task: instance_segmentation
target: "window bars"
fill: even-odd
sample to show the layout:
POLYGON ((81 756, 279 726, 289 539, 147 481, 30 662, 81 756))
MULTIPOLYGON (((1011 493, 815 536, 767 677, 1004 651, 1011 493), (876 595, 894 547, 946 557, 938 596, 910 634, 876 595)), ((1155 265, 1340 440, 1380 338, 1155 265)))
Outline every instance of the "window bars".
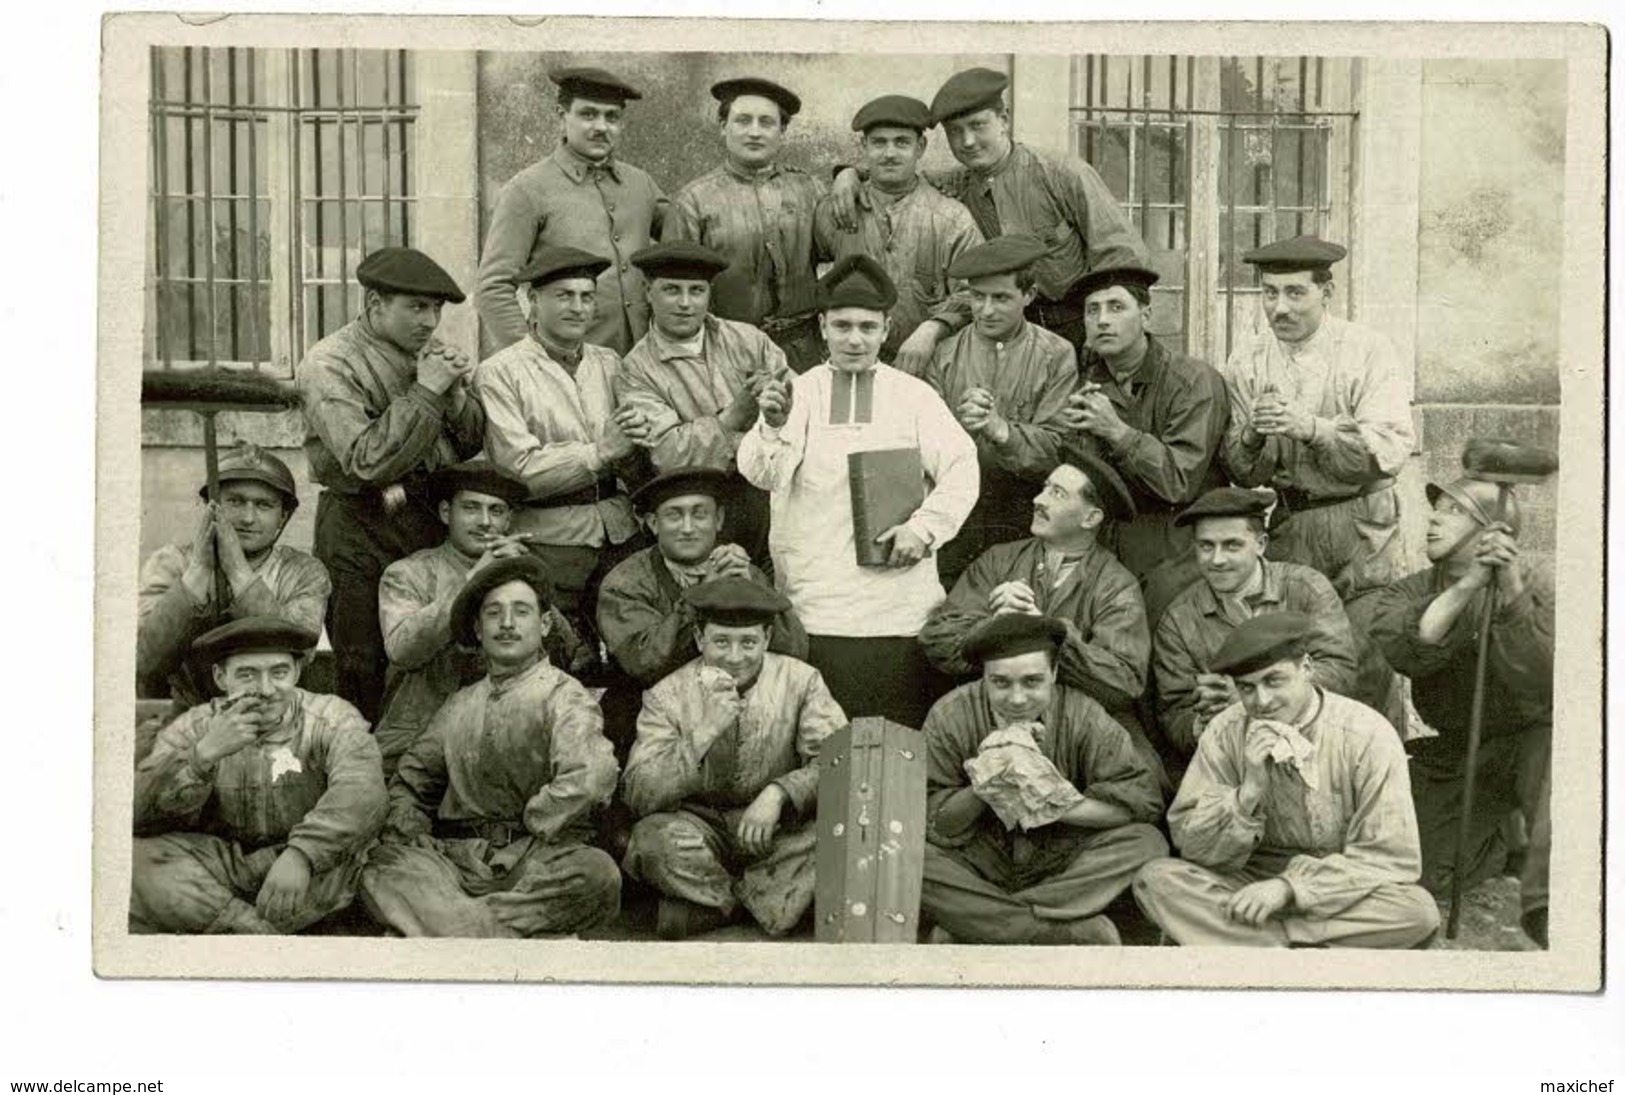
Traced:
POLYGON ((314 50, 160 47, 152 51, 150 118, 151 268, 147 354, 164 367, 216 365, 256 369, 291 378, 293 360, 352 316, 361 303, 352 268, 369 249, 412 240, 415 105, 410 60, 405 51, 314 50))

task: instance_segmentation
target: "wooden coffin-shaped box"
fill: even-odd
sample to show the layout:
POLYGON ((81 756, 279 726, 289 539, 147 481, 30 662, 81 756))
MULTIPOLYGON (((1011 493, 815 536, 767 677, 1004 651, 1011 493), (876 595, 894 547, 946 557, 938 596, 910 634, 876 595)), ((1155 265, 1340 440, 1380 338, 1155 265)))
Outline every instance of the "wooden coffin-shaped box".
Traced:
POLYGON ((817 809, 816 939, 820 942, 880 943, 916 943, 924 856, 926 813, 926 763, 923 737, 918 732, 880 717, 860 718, 825 741, 821 749, 817 809))

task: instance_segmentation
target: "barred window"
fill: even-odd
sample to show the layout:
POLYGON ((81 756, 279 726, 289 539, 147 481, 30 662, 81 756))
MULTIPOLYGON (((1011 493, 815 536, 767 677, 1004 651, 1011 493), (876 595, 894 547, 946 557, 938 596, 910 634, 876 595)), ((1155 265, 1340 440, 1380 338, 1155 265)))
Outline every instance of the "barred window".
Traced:
POLYGON ((1246 251, 1281 238, 1307 233, 1327 236, 1351 247, 1348 216, 1353 64, 1345 59, 1304 57, 1082 56, 1072 59, 1072 149, 1097 168, 1143 236, 1160 279, 1155 289, 1152 329, 1164 341, 1211 360, 1227 356, 1238 333, 1254 321, 1257 293, 1251 269, 1239 257, 1246 251))
POLYGON ((294 362, 311 344, 348 321, 361 306, 353 269, 365 253, 380 246, 411 243, 416 112, 411 60, 405 51, 158 47, 152 50, 149 281, 147 357, 167 368, 212 365, 258 369, 290 379, 294 362))

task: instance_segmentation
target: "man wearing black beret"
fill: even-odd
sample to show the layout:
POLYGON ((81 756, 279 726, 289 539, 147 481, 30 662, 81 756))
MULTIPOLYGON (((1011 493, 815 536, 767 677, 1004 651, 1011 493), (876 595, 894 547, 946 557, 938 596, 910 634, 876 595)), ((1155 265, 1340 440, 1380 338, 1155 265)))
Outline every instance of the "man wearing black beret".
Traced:
MULTIPOLYGON (((1035 265, 1037 295, 1028 308, 1028 318, 1081 348, 1085 340, 1082 300, 1071 287, 1085 273, 1100 265, 1145 261, 1146 246, 1113 195, 1094 168, 1076 157, 1059 157, 1012 140, 1010 112, 1003 96, 1010 81, 1004 74, 981 67, 953 74, 938 91, 931 104, 932 118, 943 127, 948 146, 959 166, 944 172, 928 172, 928 178, 945 194, 967 206, 986 240, 1009 234, 1033 235, 1046 243, 1046 253, 1035 265)), ((845 208, 842 222, 855 222, 856 171, 847 168, 838 177, 834 193, 845 208)), ((943 313, 920 326, 939 339, 964 325, 968 317, 943 313)))
MULTIPOLYGON (((513 511, 527 499, 525 485, 486 460, 467 462, 435 472, 428 485, 447 537, 436 547, 425 549, 392 564, 383 575, 379 592, 381 625, 392 671, 381 717, 375 729, 388 778, 400 758, 450 694, 485 675, 482 657, 452 636, 449 613, 455 597, 470 579, 499 559, 517 557, 528 552, 525 535, 507 535, 513 511)), ((550 657, 565 670, 591 657, 569 623, 552 608, 553 621, 547 640, 550 657)))
POLYGON ((558 606, 594 650, 591 593, 613 565, 637 548, 637 527, 626 489, 646 473, 639 445, 649 440, 649 421, 641 410, 618 406, 614 386, 621 362, 613 350, 584 341, 596 306, 597 278, 610 260, 572 247, 545 246, 519 275, 531 305, 526 337, 479 364, 474 381, 487 413, 486 452, 495 464, 524 483, 529 496, 513 515, 512 531, 528 535, 529 547, 546 562, 558 606))
POLYGON ((1114 924, 1102 911, 1127 888, 1142 865, 1167 854, 1167 843, 1154 826, 1164 804, 1156 779, 1127 734, 1093 699, 1056 681, 1058 654, 1068 627, 1051 617, 1012 612, 988 619, 965 643, 965 655, 982 666, 982 679, 959 687, 936 703, 923 726, 928 768, 927 843, 921 911, 955 942, 1019 944, 1116 944, 1121 940, 1114 924))
POLYGON ((1057 681, 1094 698, 1129 734, 1166 794, 1173 789, 1136 709, 1146 684, 1151 642, 1138 583, 1102 543, 1103 529, 1133 514, 1133 502, 1119 476, 1094 457, 1082 457, 1080 463, 1056 465, 1029 504, 1031 537, 990 548, 961 575, 946 599, 932 611, 919 639, 937 669, 962 679, 980 671, 965 648, 989 619, 1010 614, 1051 617, 1066 629, 1057 660, 1057 681))
POLYGON ((550 663, 542 646, 550 626, 548 574, 535 556, 523 555, 494 561, 465 583, 450 607, 452 637, 481 647, 489 675, 452 695, 403 757, 389 787, 389 807, 381 843, 372 853, 362 879, 362 897, 375 919, 408 937, 521 937, 574 934, 603 924, 619 913, 620 874, 610 856, 588 844, 593 832, 592 813, 612 796, 618 771, 596 701, 576 680, 550 663))
POLYGON ((965 282, 973 322, 937 346, 923 377, 954 412, 957 419, 976 441, 981 482, 980 499, 957 537, 939 552, 938 565, 943 584, 950 588, 969 564, 990 547, 1022 537, 1031 518, 1030 500, 1060 459, 1067 430, 1064 418, 1068 399, 1078 384, 1074 349, 1062 337, 1028 322, 1023 311, 1033 296, 1033 265, 1043 253, 1043 244, 1033 237, 1005 236, 966 250, 949 268, 952 276, 965 282))
POLYGON ((1182 772, 1209 721, 1238 699, 1231 679, 1213 668, 1213 660, 1224 641, 1240 624, 1257 615, 1285 611, 1302 613, 1315 623, 1307 642, 1316 686, 1368 702, 1368 696, 1356 695, 1356 642, 1340 601, 1325 576, 1306 566, 1267 560, 1266 514, 1274 500, 1271 493, 1227 486, 1205 494, 1176 518, 1177 525, 1194 530, 1193 559, 1201 577, 1172 600, 1156 626, 1153 643, 1158 725, 1170 768, 1182 772))
POLYGON ((769 649, 775 622, 789 611, 788 601, 764 584, 740 577, 725 577, 687 587, 682 596, 699 654, 646 691, 622 785, 625 802, 638 816, 623 863, 628 875, 654 885, 662 894, 657 929, 662 938, 679 939, 724 922, 742 905, 770 936, 790 932, 810 908, 814 897, 818 756, 823 740, 848 722, 815 668, 769 649))
MULTIPOLYGON (((632 257, 646 277, 651 322, 649 331, 626 356, 616 378, 617 403, 645 414, 649 423, 647 447, 656 472, 702 466, 736 474, 738 441, 757 419, 757 393, 768 380, 784 380, 789 372, 784 352, 756 327, 712 314, 712 281, 729 266, 728 259, 700 243, 680 241, 648 247, 632 257)), ((753 560, 765 563, 768 519, 767 496, 734 474, 727 537, 744 547, 753 560)))
POLYGON ((193 642, 197 658, 210 666, 221 697, 191 709, 161 730, 151 752, 137 764, 134 787, 135 833, 129 920, 132 933, 280 934, 295 933, 352 903, 364 859, 382 824, 386 799, 378 748, 360 714, 343 699, 299 689, 300 669, 318 637, 294 623, 274 616, 246 616, 213 629, 193 642))
POLYGON ((683 240, 701 243, 724 256, 730 265, 715 281, 711 310, 715 315, 760 327, 785 352, 790 368, 801 373, 823 357, 816 319, 817 256, 814 240, 814 209, 825 188, 821 179, 780 162, 789 121, 801 110, 801 99, 788 89, 763 78, 745 77, 720 81, 711 87, 724 148, 724 164, 685 185, 674 198, 663 225, 662 242, 683 240))
POLYGON ((860 160, 867 176, 860 186, 855 225, 848 229, 838 226, 829 196, 820 199, 815 216, 815 232, 821 258, 863 253, 881 263, 899 289, 899 299, 890 316, 891 326, 881 356, 909 375, 923 376, 938 336, 931 328, 919 339, 913 337, 924 320, 940 312, 964 313, 968 304, 963 290, 954 290, 949 268, 960 254, 982 242, 983 236, 966 207, 942 193, 920 174, 919 164, 927 148, 926 132, 934 126, 927 104, 906 96, 888 95, 867 102, 852 119, 852 130, 860 135, 860 160))
POLYGON ((551 71, 548 77, 557 88, 557 112, 562 128, 559 144, 551 154, 512 177, 498 194, 481 257, 477 297, 487 352, 494 352, 523 339, 528 329, 516 293, 524 288, 518 275, 543 246, 571 246, 606 257, 607 263, 597 276, 597 309, 586 333, 586 341, 625 354, 648 326, 642 278, 629 257, 658 235, 666 201, 657 183, 646 172, 617 158, 626 103, 643 98, 640 91, 621 77, 599 68, 573 67, 551 71))
POLYGON ((1249 251, 1241 257, 1258 270, 1263 315, 1270 326, 1239 339, 1223 371, 1232 407, 1224 445, 1224 465, 1232 480, 1244 486, 1270 486, 1280 498, 1270 557, 1312 566, 1330 579, 1358 628, 1365 618, 1360 596, 1400 578, 1402 559, 1396 479, 1415 443, 1407 371, 1386 338, 1377 329, 1332 315, 1333 265, 1348 254, 1341 245, 1301 235, 1249 251))
POLYGON ((1174 523, 1174 516, 1206 491, 1225 484, 1219 456, 1230 408, 1223 379, 1210 364, 1166 349, 1147 329, 1151 305, 1150 289, 1159 275, 1139 263, 1112 263, 1094 269, 1080 279, 1074 291, 1083 303, 1086 343, 1080 345, 1080 384, 1065 415, 1075 444, 1098 453, 1118 471, 1134 493, 1137 518, 1117 528, 1113 545, 1120 559, 1144 584, 1149 616, 1154 624, 1170 597, 1196 578, 1190 559, 1190 530, 1174 523))
POLYGON ((1179 858, 1148 863, 1134 882, 1135 898, 1144 912, 1180 945, 1414 947, 1436 932, 1440 914, 1432 897, 1418 883, 1421 855, 1405 754, 1395 729, 1373 709, 1316 686, 1307 655, 1315 621, 1299 613, 1277 612, 1254 617, 1230 632, 1213 660, 1212 669, 1233 679, 1240 699, 1210 721, 1167 817, 1179 858))
POLYGON ((334 586, 325 624, 335 657, 336 690, 370 719, 377 717, 387 665, 378 622, 377 582, 388 563, 438 542, 442 531, 424 489, 429 472, 474 456, 484 443, 485 415, 469 384, 473 363, 467 354, 434 338, 444 303, 460 303, 466 298, 449 274, 424 253, 405 247, 383 247, 365 256, 355 273, 364 290, 362 314, 311 348, 294 373, 306 427, 305 453, 311 479, 324 488, 317 504, 314 554, 326 567, 334 586))

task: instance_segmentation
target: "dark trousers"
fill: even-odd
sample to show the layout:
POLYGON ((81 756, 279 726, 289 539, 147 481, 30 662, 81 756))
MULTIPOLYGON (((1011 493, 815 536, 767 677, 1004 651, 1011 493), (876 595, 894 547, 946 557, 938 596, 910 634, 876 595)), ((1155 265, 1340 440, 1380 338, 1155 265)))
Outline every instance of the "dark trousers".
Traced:
POLYGON ((436 545, 445 537, 445 529, 427 505, 410 495, 399 509, 387 513, 375 495, 341 495, 324 489, 318 500, 313 555, 326 566, 332 583, 325 624, 335 657, 335 693, 356 707, 368 721, 375 724, 380 714, 388 662, 379 619, 379 584, 384 570, 392 563, 416 551, 436 545))
POLYGON ((639 533, 620 544, 604 543, 598 547, 531 543, 530 549, 546 566, 555 605, 571 624, 583 642, 594 655, 589 666, 577 675, 587 683, 604 684, 604 668, 596 622, 596 600, 603 577, 620 562, 647 543, 646 537, 639 533))
POLYGON ((827 346, 819 330, 817 314, 810 314, 800 320, 781 325, 771 318, 764 321, 763 330, 775 344, 785 353, 789 367, 798 375, 827 360, 827 346))
POLYGON ((933 669, 916 637, 846 637, 809 635, 808 662, 819 670, 832 695, 848 719, 867 716, 879 716, 918 730, 934 702, 950 688, 953 682, 933 669))
POLYGON ((743 548, 754 564, 771 576, 772 566, 769 550, 770 510, 770 493, 750 484, 736 473, 732 478, 732 493, 726 504, 724 525, 720 537, 743 548))
POLYGON ((941 546, 936 555, 939 578, 945 589, 951 591, 960 576, 980 555, 993 546, 1025 538, 1031 534, 1032 499, 1042 484, 998 472, 983 466, 981 492, 978 500, 955 537, 941 546))

